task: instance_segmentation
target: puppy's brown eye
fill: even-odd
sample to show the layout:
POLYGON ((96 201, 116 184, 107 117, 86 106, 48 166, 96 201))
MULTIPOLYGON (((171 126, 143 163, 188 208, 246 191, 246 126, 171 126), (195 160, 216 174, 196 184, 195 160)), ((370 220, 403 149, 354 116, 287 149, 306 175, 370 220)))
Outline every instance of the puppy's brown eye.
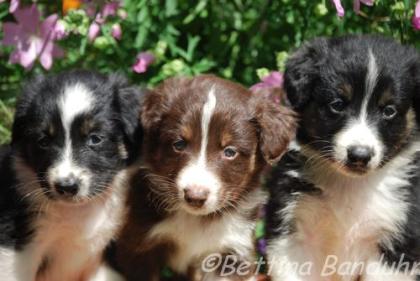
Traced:
POLYGON ((383 115, 384 119, 390 120, 391 119, 395 117, 397 113, 397 109, 396 109, 395 105, 387 105, 383 110, 383 115))
POLYGON ((176 152, 180 152, 184 150, 185 150, 186 146, 187 146, 187 142, 185 140, 181 139, 173 143, 173 147, 176 152))
POLYGON ((38 146, 43 149, 44 149, 48 148, 51 142, 50 138, 47 136, 44 136, 40 137, 37 141, 38 146))
POLYGON ((228 146, 230 147, 226 147, 223 152, 224 157, 231 160, 235 158, 237 156, 237 152, 235 148, 228 146))
POLYGON ((329 104, 329 108, 332 113, 338 114, 344 111, 344 110, 346 106, 345 102, 341 99, 336 99, 329 104))

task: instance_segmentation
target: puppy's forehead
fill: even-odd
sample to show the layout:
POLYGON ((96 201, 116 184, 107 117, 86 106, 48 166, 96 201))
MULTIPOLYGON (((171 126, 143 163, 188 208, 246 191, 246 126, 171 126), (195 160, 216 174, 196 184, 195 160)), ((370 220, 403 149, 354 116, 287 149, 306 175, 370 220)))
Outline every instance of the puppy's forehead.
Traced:
POLYGON ((87 86, 82 83, 73 83, 65 86, 57 103, 58 107, 64 127, 68 129, 76 117, 77 117, 91 110, 94 104, 94 97, 93 93, 87 86))

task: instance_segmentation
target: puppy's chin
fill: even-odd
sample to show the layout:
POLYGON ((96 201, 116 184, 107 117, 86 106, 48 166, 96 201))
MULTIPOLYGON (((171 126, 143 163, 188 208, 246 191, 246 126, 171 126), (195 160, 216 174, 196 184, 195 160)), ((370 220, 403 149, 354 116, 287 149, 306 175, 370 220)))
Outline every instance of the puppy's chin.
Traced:
POLYGON ((181 205, 181 209, 187 213, 191 215, 198 216, 208 216, 213 214, 217 212, 217 209, 212 208, 205 206, 198 208, 192 207, 187 204, 188 203, 183 202, 181 205))
POLYGON ((371 173, 374 169, 372 169, 368 167, 356 167, 349 165, 343 164, 339 164, 342 162, 336 162, 332 160, 331 159, 332 167, 340 173, 346 176, 351 177, 363 177, 371 173))
POLYGON ((59 195, 54 195, 49 198, 49 200, 50 200, 56 204, 68 206, 80 206, 88 204, 88 203, 93 201, 95 199, 94 197, 80 196, 66 197, 59 195))

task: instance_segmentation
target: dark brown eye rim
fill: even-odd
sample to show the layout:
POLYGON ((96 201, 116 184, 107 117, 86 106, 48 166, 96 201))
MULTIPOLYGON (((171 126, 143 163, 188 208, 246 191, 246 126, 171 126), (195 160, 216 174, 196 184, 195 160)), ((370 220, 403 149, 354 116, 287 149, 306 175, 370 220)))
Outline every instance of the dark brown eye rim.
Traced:
POLYGON ((388 105, 384 107, 383 112, 383 117, 388 120, 392 119, 396 116, 397 112, 396 106, 394 105, 388 105))
POLYGON ((37 143, 40 148, 44 149, 49 147, 51 143, 51 140, 49 136, 45 135, 44 135, 39 138, 38 137, 37 143))
POLYGON ((177 152, 181 152, 185 150, 187 146, 187 142, 183 139, 180 139, 176 141, 172 144, 174 150, 177 152))
POLYGON ((236 148, 232 146, 227 146, 229 147, 224 148, 223 153, 224 158, 231 160, 235 159, 238 154, 237 150, 236 148))
POLYGON ((331 112, 337 114, 338 114, 344 111, 346 107, 346 102, 345 104, 344 100, 338 98, 334 100, 328 105, 331 112))

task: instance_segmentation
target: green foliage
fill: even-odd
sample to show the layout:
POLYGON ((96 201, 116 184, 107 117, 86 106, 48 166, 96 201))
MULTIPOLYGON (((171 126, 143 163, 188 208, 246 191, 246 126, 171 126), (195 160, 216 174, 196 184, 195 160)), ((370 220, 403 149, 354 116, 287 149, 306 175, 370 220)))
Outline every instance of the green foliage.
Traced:
MULTIPOLYGON (((377 0, 372 8, 362 5, 362 12, 358 16, 352 9, 353 0, 342 1, 347 13, 343 19, 338 18, 333 4, 327 0, 167 0, 124 0, 119 14, 127 13, 125 20, 118 16, 110 17, 101 27, 101 35, 91 42, 87 38, 88 29, 93 19, 88 16, 84 10, 73 10, 60 18, 70 35, 59 43, 66 52, 65 58, 55 60, 51 72, 58 72, 66 69, 81 68, 95 69, 104 73, 120 72, 127 76, 133 83, 153 85, 172 75, 193 75, 205 72, 209 72, 241 82, 248 86, 255 83, 269 70, 277 69, 282 70, 288 53, 309 39, 318 36, 328 36, 359 33, 379 33, 391 36, 406 44, 412 44, 420 48, 420 32, 414 30, 410 23, 415 4, 415 0, 377 0), (156 59, 145 74, 137 74, 131 70, 138 52, 149 51, 155 55, 156 59), (122 40, 117 40, 112 37, 112 25, 119 23, 122 29, 122 40)), ((0 46, 0 144, 9 141, 10 137, 9 129, 11 124, 12 108, 23 81, 37 74, 46 73, 38 62, 31 71, 26 71, 19 65, 8 64, 8 58, 13 48, 0 46)), ((47 1, 39 1, 37 5, 47 15, 53 13, 62 13, 59 5, 43 4, 47 1)), ((8 1, 0 4, 0 27, 4 22, 15 20, 8 12, 8 1)), ((0 39, 4 35, 0 31, 0 39)))

